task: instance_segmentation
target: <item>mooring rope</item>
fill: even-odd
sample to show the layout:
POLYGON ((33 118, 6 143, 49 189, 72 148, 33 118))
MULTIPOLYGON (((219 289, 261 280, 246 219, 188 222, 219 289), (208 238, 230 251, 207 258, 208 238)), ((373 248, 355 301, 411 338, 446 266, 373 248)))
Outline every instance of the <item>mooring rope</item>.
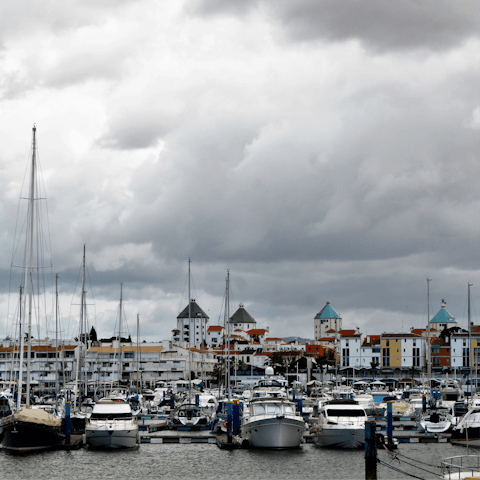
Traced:
POLYGON ((421 480, 427 480, 423 477, 419 477, 417 476, 404 471, 379 459, 377 459, 378 463, 379 463, 384 466, 391 469, 408 476, 421 480))

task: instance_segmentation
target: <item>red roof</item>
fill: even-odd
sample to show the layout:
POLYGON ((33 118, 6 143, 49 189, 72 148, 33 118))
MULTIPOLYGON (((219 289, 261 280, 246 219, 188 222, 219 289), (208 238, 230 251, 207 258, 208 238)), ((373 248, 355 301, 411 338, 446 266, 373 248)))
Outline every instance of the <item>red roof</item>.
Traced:
POLYGON ((250 335, 263 335, 267 332, 266 331, 265 329, 254 329, 247 331, 247 334, 250 335))
POLYGON ((269 337, 264 340, 283 341, 283 339, 281 338, 273 337, 269 337))
POLYGON ((317 341, 327 341, 331 342, 335 341, 335 338, 331 337, 325 337, 321 338, 317 341))
POLYGON ((221 326, 210 326, 207 331, 220 331, 224 328, 221 326))
POLYGON ((348 336, 361 335, 355 330, 340 330, 338 333, 342 336, 348 336))
POLYGON ((335 330, 333 329, 331 329, 326 332, 327 333, 335 333, 335 330))

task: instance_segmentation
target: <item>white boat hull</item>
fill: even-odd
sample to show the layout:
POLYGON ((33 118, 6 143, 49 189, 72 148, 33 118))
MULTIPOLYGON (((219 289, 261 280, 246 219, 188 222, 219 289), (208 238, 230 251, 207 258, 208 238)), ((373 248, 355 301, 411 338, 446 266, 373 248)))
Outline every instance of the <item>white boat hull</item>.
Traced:
POLYGON ((314 431, 314 441, 316 445, 324 447, 345 448, 351 449, 362 448, 365 443, 365 428, 360 426, 350 426, 352 427, 345 426, 329 425, 325 427, 318 426, 314 431))
POLYGON ((303 440, 303 434, 305 430, 305 423, 303 419, 284 416, 274 416, 258 419, 246 420, 241 429, 241 435, 244 440, 248 441, 249 446, 256 448, 272 448, 276 449, 291 448, 298 448, 303 440))
POLYGON ((134 448, 140 443, 139 436, 138 427, 136 426, 129 429, 97 428, 92 428, 87 426, 85 432, 87 445, 92 448, 107 449, 113 449, 134 448))

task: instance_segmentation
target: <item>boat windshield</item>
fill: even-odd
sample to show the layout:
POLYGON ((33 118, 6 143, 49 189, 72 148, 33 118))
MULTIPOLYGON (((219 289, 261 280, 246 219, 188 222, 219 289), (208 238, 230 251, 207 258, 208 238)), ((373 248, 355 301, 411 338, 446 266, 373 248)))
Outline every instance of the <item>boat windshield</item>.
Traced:
POLYGON ((290 414, 294 414, 294 410, 293 406, 287 405, 278 405, 272 404, 274 405, 254 405, 253 410, 253 415, 261 415, 266 413, 269 414, 283 414, 281 413, 290 414))
POLYGON ((333 417, 365 417, 365 414, 366 415, 364 411, 360 409, 350 409, 344 408, 346 409, 327 409, 327 412, 328 416, 333 417))
POLYGON ((129 420, 132 419, 132 414, 127 412, 125 413, 92 413, 90 419, 93 420, 108 420, 125 419, 129 420))

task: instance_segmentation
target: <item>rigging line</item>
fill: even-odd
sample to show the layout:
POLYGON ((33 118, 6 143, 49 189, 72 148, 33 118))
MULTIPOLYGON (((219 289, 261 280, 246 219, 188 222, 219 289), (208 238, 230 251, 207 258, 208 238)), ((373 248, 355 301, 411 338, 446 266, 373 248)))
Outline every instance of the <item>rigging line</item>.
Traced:
POLYGON ((408 476, 419 479, 420 480, 427 480, 423 477, 419 477, 417 476, 404 471, 385 462, 379 459, 377 459, 377 462, 382 465, 386 467, 391 469, 408 476))
MULTIPOLYGON (((179 314, 182 310, 181 311, 183 300, 185 293, 188 277, 188 272, 186 276, 183 291, 182 296, 180 300, 180 304, 178 310, 179 314)), ((191 300, 189 299, 188 298, 187 307, 188 309, 188 302, 191 300)))

